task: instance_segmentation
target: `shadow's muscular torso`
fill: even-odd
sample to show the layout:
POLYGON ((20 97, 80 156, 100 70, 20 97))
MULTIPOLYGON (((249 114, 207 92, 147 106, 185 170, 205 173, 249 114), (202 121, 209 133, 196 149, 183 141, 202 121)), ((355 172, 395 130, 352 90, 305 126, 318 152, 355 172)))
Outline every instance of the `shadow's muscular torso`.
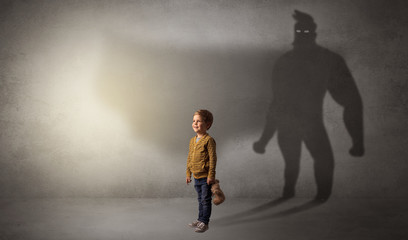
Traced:
POLYGON ((288 121, 311 127, 318 123, 322 123, 323 101, 327 90, 336 95, 336 91, 331 91, 342 83, 337 81, 347 81, 347 79, 339 79, 338 75, 341 71, 343 76, 347 76, 352 81, 351 76, 341 57, 334 53, 322 47, 316 46, 306 49, 295 49, 285 54, 279 58, 274 67, 272 88, 273 96, 272 110, 278 121, 278 128, 283 125, 288 121))

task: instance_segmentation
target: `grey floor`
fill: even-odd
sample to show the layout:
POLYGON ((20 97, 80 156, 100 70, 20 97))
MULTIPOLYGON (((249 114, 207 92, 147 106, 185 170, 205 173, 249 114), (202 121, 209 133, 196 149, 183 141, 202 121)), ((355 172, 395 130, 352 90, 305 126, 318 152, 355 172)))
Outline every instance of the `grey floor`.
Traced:
POLYGON ((43 240, 52 239, 96 239, 100 240, 109 239, 169 239, 173 240, 194 239, 267 239, 286 240, 309 239, 374 240, 379 239, 402 240, 408 239, 408 208, 406 199, 331 199, 327 202, 322 204, 315 204, 308 199, 296 198, 285 201, 266 199, 229 199, 220 206, 214 206, 210 229, 207 233, 197 234, 186 224, 195 219, 197 205, 195 199, 134 199, 130 198, 120 199, 95 198, 93 199, 0 199, 0 240, 19 239, 39 239, 43 240))

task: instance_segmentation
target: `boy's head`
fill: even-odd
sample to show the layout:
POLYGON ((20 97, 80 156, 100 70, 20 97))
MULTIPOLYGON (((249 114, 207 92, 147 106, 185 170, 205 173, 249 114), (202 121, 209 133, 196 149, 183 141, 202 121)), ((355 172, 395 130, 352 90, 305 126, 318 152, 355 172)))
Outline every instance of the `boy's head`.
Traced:
POLYGON ((193 116, 193 128, 195 131, 198 130, 205 130, 205 131, 209 130, 212 125, 213 121, 213 116, 211 112, 207 110, 199 110, 195 112, 193 116), (200 120, 201 120, 204 125, 201 127, 204 127, 204 129, 199 129, 200 125, 199 127, 198 124, 200 120))

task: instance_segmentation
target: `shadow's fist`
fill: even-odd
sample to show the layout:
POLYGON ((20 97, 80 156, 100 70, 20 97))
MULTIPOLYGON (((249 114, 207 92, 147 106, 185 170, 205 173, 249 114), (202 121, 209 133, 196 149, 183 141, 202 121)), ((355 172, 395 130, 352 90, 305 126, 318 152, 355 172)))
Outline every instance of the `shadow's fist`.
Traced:
POLYGON ((364 155, 365 151, 363 144, 353 144, 353 145, 349 151, 350 155, 356 157, 362 157, 364 155))
POLYGON ((258 141, 259 142, 255 142, 253 145, 253 150, 257 153, 261 154, 265 153, 265 145, 262 143, 258 141))

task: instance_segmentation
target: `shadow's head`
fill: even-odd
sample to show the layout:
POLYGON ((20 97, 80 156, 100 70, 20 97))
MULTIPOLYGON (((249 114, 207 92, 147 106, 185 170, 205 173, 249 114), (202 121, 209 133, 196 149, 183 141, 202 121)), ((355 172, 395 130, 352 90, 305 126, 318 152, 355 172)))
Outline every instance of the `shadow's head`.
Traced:
POLYGON ((316 31, 317 26, 312 17, 308 14, 295 10, 295 12, 293 16, 296 21, 294 28, 295 39, 294 40, 293 45, 296 47, 301 47, 313 45, 315 44, 316 36, 317 36, 316 31))

